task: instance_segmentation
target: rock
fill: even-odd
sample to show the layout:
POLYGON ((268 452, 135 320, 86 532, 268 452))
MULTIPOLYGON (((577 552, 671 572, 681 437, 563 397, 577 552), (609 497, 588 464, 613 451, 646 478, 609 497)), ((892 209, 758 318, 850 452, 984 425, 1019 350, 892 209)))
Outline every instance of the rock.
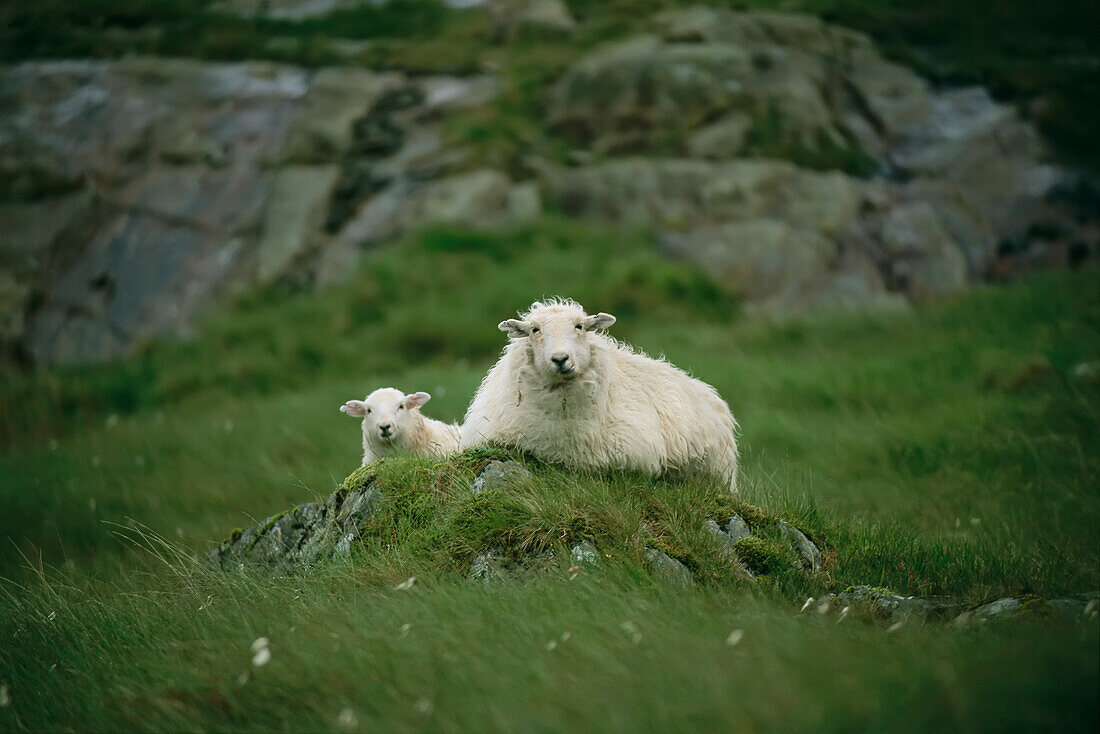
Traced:
POLYGON ((352 544, 359 536, 377 507, 380 496, 369 467, 363 467, 348 477, 340 488, 325 501, 303 504, 245 530, 239 530, 207 554, 211 563, 225 571, 252 566, 266 567, 281 572, 304 568, 327 559, 349 555, 352 544))
POLYGON ((584 541, 571 548, 570 557, 573 565, 579 566, 586 565, 595 566, 599 564, 600 555, 596 546, 588 541, 584 541))
POLYGON ((773 219, 799 230, 807 230, 829 236, 842 230, 856 217, 862 197, 860 183, 842 174, 804 171, 785 161, 743 160, 714 163, 682 159, 651 159, 632 157, 587 167, 571 168, 543 165, 539 172, 545 198, 571 215, 642 224, 651 224, 682 231, 718 222, 773 219))
POLYGON ((734 112, 724 117, 697 129, 690 134, 686 142, 687 153, 692 157, 713 160, 720 160, 732 158, 740 152, 745 142, 745 136, 752 123, 751 117, 742 112, 734 112))
MULTIPOLYGON (((845 146, 851 142, 842 132, 854 127, 868 134, 870 147, 882 148, 881 134, 890 135, 914 121, 929 108, 928 84, 908 70, 882 59, 865 37, 807 15, 780 13, 742 13, 720 9, 692 8, 658 15, 659 36, 644 36, 594 51, 571 68, 550 93, 549 125, 600 150, 611 152, 651 150, 673 131, 688 131, 726 115, 743 115, 761 127, 756 133, 809 149, 831 144, 845 146)), ((739 123, 736 128, 693 133, 686 148, 694 155, 727 157, 739 152, 734 143, 748 130, 739 123)))
POLYGON ((735 514, 729 520, 726 525, 726 532, 734 544, 741 539, 752 535, 751 531, 746 523, 740 516, 735 514))
POLYGON ((1051 599, 1048 602, 1052 609, 1066 621, 1073 622, 1078 622, 1083 620, 1085 615, 1086 603, 1078 600, 1070 599, 1051 599))
POLYGON ((861 106, 869 112, 873 127, 889 141, 904 130, 928 115, 931 109, 931 99, 928 83, 908 69, 880 58, 872 52, 864 50, 847 71, 847 81, 857 94, 861 106))
POLYGON ((498 549, 491 549, 485 553, 480 554, 472 560, 468 577, 473 580, 486 580, 502 578, 505 559, 502 552, 498 549))
POLYGON ((928 301, 958 292, 965 288, 968 279, 966 258, 955 242, 945 230, 931 205, 923 201, 895 206, 888 213, 883 224, 880 240, 891 277, 917 301, 928 301))
POLYGON ((261 235, 257 247, 257 281, 266 284, 285 272, 296 257, 311 246, 319 247, 329 205, 340 170, 334 165, 316 166, 288 166, 281 169, 274 175, 266 201, 261 235))
POLYGON ((441 221, 466 220, 486 227, 528 219, 542 210, 533 185, 514 186, 498 173, 452 182, 445 192, 421 184, 425 179, 447 174, 466 160, 463 148, 444 149, 439 115, 473 104, 483 104, 496 94, 497 83, 487 75, 459 80, 438 76, 410 82, 401 75, 350 68, 310 70, 263 62, 213 63, 194 60, 133 57, 114 61, 32 61, 0 69, 0 224, 7 235, 0 239, 0 267, 13 275, 15 284, 5 282, 0 309, 0 340, 26 352, 39 364, 98 361, 124 356, 149 339, 185 332, 201 314, 252 285, 289 277, 298 286, 330 282, 353 271, 362 249, 418 224, 420 191, 429 215, 441 221), (369 229, 370 236, 329 238, 357 214, 363 215, 352 233, 369 229))
POLYGON ((536 191, 527 185, 517 192, 506 175, 493 169, 481 169, 431 182, 415 195, 413 203, 403 216, 410 227, 413 222, 419 224, 462 224, 474 227, 498 226, 505 223, 515 223, 538 214, 541 208, 536 191))
POLYGON ((474 480, 472 484, 474 493, 493 490, 505 490, 514 483, 528 480, 533 476, 529 470, 520 463, 512 461, 503 462, 495 460, 490 462, 474 480))
POLYGON ((282 156, 287 161, 299 163, 332 163, 350 148, 354 135, 353 124, 366 116, 373 106, 389 91, 402 84, 402 78, 395 74, 380 74, 362 69, 344 67, 323 69, 312 79, 299 111, 291 123, 282 156))
POLYGON ((576 28, 576 23, 563 0, 489 0, 487 5, 498 38, 507 39, 524 30, 532 30, 549 34, 568 34, 576 28))
POLYGON ((779 521, 779 527, 781 532, 799 555, 803 566, 812 573, 817 573, 821 566, 821 553, 815 544, 800 530, 783 521, 779 521))
POLYGON ((829 270, 836 253, 835 244, 817 234, 795 230, 782 221, 762 218, 697 230, 687 234, 666 233, 661 239, 662 250, 674 257, 698 264, 727 289, 753 303, 764 304, 774 300, 791 301, 813 281, 821 278, 829 270))
POLYGON ((646 548, 646 555, 647 566, 652 574, 661 582, 680 588, 688 588, 693 584, 692 575, 688 568, 679 561, 656 549, 646 548))
POLYGON ((936 600, 931 600, 913 596, 903 596, 865 585, 859 585, 839 594, 834 597, 846 605, 853 604, 867 605, 878 616, 889 622, 922 621, 934 618, 941 618, 953 608, 950 603, 936 600))
POLYGON ((248 17, 267 17, 288 20, 301 20, 325 15, 335 10, 343 8, 352 8, 363 4, 365 0, 218 0, 210 6, 212 10, 248 17))
POLYGON ((1000 621, 1018 616, 1022 609, 1021 603, 1018 599, 1007 597, 977 607, 973 609, 965 611, 956 617, 953 624, 958 627, 963 627, 975 624, 986 624, 990 622, 1000 621))

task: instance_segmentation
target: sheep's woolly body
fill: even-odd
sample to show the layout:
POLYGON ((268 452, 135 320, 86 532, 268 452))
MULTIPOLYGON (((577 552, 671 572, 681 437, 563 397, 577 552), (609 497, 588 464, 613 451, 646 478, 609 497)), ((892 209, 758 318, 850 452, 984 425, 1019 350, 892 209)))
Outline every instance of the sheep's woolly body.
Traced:
POLYGON ((381 458, 398 454, 409 454, 441 458, 457 452, 459 447, 460 435, 459 425, 445 423, 422 415, 419 411, 411 411, 411 426, 393 441, 384 442, 367 429, 364 420, 363 441, 363 465, 381 458))
MULTIPOLYGON (((466 416, 462 431, 461 448, 492 442, 521 448, 545 459, 588 468, 626 468, 654 473, 700 469, 729 481, 731 491, 736 491, 737 449, 735 439, 736 423, 728 407, 713 387, 693 378, 671 364, 640 354, 602 334, 589 333, 590 361, 579 377, 567 382, 548 382, 535 366, 532 350, 525 338, 514 339, 480 385, 466 416)), ((557 310, 581 307, 560 301, 550 305, 557 310)), ((545 305, 536 303, 528 317, 545 305)))

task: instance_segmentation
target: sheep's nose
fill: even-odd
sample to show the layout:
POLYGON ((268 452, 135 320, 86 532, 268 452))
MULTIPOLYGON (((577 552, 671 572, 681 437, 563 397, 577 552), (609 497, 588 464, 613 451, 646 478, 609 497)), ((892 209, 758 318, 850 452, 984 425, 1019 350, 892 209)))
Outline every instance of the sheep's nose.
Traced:
POLYGON ((385 434, 389 432, 391 428, 391 424, 383 424, 379 426, 379 427, 382 433, 385 434))
POLYGON ((569 359, 568 355, 562 354, 556 354, 551 356, 551 361, 559 368, 563 367, 568 360, 569 359))

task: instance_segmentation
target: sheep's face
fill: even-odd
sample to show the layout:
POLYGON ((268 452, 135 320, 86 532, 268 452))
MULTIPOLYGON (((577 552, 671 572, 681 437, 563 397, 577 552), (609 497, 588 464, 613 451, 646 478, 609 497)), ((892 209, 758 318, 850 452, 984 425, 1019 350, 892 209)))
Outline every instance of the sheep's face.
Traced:
POLYGON ((533 366, 550 382, 568 382, 580 377, 588 367, 592 354, 591 332, 611 326, 615 321, 615 317, 605 313, 589 316, 578 306, 571 304, 555 304, 546 306, 536 303, 523 320, 510 319, 500 323, 498 327, 512 338, 526 340, 533 366))
POLYGON ((394 388, 384 388, 373 391, 364 401, 351 400, 339 409, 352 416, 363 417, 363 430, 366 435, 383 444, 394 442, 411 430, 416 419, 415 412, 430 399, 430 395, 425 392, 406 394, 394 388))

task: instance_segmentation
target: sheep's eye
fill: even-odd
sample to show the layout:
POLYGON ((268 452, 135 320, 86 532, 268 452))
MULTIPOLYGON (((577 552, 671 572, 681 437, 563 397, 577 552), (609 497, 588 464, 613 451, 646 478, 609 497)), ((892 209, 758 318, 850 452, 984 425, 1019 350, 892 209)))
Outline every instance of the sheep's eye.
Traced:
POLYGON ((579 323, 575 325, 575 327, 576 329, 581 330, 583 327, 583 325, 579 323))
POLYGON ((537 327, 532 327, 531 332, 534 333, 539 333, 540 329, 536 326, 537 327))
POLYGON ((372 411, 369 407, 367 410, 367 414, 371 414, 372 411))
POLYGON ((398 407, 399 410, 404 409, 406 406, 404 404, 400 404, 398 407))

